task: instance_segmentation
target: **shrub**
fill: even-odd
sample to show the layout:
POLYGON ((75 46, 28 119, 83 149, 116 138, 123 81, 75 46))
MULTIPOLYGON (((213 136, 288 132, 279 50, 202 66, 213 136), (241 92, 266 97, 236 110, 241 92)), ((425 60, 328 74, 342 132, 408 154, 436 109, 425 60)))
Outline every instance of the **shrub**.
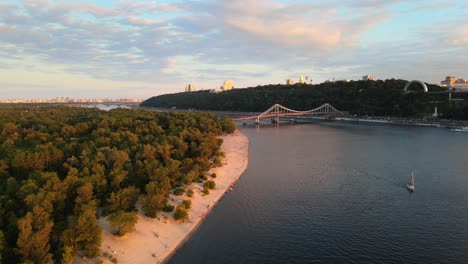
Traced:
POLYGON ((213 161, 214 166, 217 167, 221 167, 222 165, 221 159, 219 157, 215 157, 213 161))
POLYGON ((216 178, 217 177, 216 173, 212 173, 211 176, 212 178, 216 178))
POLYGON ((204 185, 204 187, 206 186, 210 189, 214 189, 216 185, 214 181, 210 180, 208 181, 206 181, 204 185))
POLYGON ((180 221, 185 222, 183 221, 188 220, 188 213, 186 209, 182 206, 178 206, 175 212, 174 213, 174 218, 176 221, 180 221))
POLYGON ((206 196, 207 195, 210 193, 210 190, 208 186, 204 185, 203 188, 203 192, 206 196))
POLYGON ((195 192, 191 189, 189 189, 186 194, 187 194, 188 197, 192 197, 194 193, 195 192))
POLYGON ((232 119, 228 117, 221 117, 219 121, 221 125, 222 131, 226 133, 230 134, 234 133, 236 129, 236 125, 232 119))
POLYGON ((174 211, 174 208, 176 208, 172 205, 166 204, 163 208, 162 210, 165 212, 170 212, 174 211))
POLYGON ((176 188, 178 189, 175 189, 173 193, 175 194, 173 195, 180 196, 185 192, 185 190, 181 188, 176 188))
POLYGON ((180 204, 182 205, 186 208, 184 209, 188 209, 187 210, 191 208, 192 203, 191 200, 182 200, 184 201, 180 204))

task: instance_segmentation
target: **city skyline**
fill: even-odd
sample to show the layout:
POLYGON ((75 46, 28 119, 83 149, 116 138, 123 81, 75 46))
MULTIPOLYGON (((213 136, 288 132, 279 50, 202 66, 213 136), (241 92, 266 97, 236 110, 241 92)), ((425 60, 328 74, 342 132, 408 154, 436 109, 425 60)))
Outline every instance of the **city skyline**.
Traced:
POLYGON ((232 79, 238 88, 273 83, 284 83, 285 79, 303 75, 318 83, 332 78, 358 80, 365 74, 372 74, 378 79, 394 78, 422 80, 431 83, 439 83, 445 76, 452 75, 462 77, 467 76, 468 61, 463 57, 468 51, 468 5, 462 1, 383 1, 379 0, 323 1, 274 1, 270 0, 214 1, 67 1, 33 0, 15 1, 7 0, 0 3, 0 99, 23 98, 50 98, 58 96, 81 98, 147 98, 155 95, 179 92, 188 82, 207 89, 216 88, 221 80, 232 79))

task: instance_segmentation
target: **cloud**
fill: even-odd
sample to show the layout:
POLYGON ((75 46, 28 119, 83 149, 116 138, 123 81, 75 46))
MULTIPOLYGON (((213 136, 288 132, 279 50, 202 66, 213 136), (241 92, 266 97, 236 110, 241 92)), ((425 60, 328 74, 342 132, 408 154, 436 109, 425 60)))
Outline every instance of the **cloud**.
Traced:
POLYGON ((286 4, 269 0, 249 1, 245 0, 235 1, 189 2, 174 4, 134 1, 119 1, 114 4, 114 8, 101 6, 94 4, 51 1, 24 0, 23 5, 18 5, 11 15, 3 15, 10 24, 2 25, 2 30, 6 31, 6 27, 15 27, 15 34, 10 31, 2 40, 20 46, 32 54, 42 54, 45 59, 51 62, 73 65, 69 70, 75 72, 84 71, 93 76, 103 78, 115 78, 122 75, 137 78, 152 76, 155 70, 164 73, 163 68, 155 69, 150 67, 163 67, 169 57, 193 55, 211 65, 216 61, 220 63, 230 63, 235 60, 241 63, 249 63, 255 57, 260 64, 282 56, 282 50, 294 57, 306 54, 314 57, 317 49, 332 50, 336 47, 349 47, 363 31, 372 25, 374 17, 365 14, 352 19, 361 25, 348 26, 349 20, 340 19, 334 5, 325 3, 310 4, 306 2, 291 4, 286 4), (106 64, 106 70, 101 66, 106 64))
POLYGON ((60 3, 53 7, 52 8, 54 11, 63 12, 65 13, 71 10, 73 12, 78 12, 90 14, 96 17, 100 17, 113 16, 117 15, 119 13, 117 11, 112 9, 93 4, 87 4, 77 3, 63 2, 65 3, 60 3))
POLYGON ((34 0, 21 0, 12 4, 0 3, 0 56, 6 60, 2 65, 17 65, 35 72, 55 65, 57 75, 83 75, 93 79, 120 82, 140 81, 161 87, 180 86, 188 79, 217 83, 216 79, 234 78, 239 85, 249 85, 285 79, 290 76, 307 75, 314 79, 347 78, 375 71, 381 66, 391 76, 393 72, 400 73, 404 63, 412 62, 411 58, 415 57, 422 61, 441 60, 443 50, 450 49, 451 56, 461 56, 466 53, 467 33, 466 7, 456 1, 447 1, 447 5, 441 5, 441 1, 353 0, 345 1, 331 0, 305 1, 261 0, 209 0, 205 1, 183 0, 175 2, 125 0, 102 4, 98 1, 34 0), (393 40, 389 35, 382 39, 383 32, 405 33, 412 38, 393 40), (454 15, 427 18, 424 14, 432 10, 454 15), (412 18, 426 22, 400 26, 399 21, 411 22, 412 18))
POLYGON ((464 27, 460 28, 459 28, 450 32, 450 36, 447 36, 446 42, 451 45, 455 45, 466 44, 468 43, 468 28, 464 27))
POLYGON ((341 32, 336 28, 320 21, 323 16, 319 14, 319 10, 308 11, 304 14, 297 9, 297 12, 291 12, 289 6, 282 4, 264 0, 260 1, 245 1, 225 1, 222 5, 224 13, 224 21, 228 27, 230 27, 240 34, 248 34, 250 38, 262 40, 271 43, 276 43, 287 46, 325 46, 338 44, 341 38, 341 32), (319 15, 315 19, 308 18, 319 15))
POLYGON ((154 1, 150 1, 146 2, 137 1, 121 0, 123 1, 118 1, 115 5, 119 10, 130 13, 146 13, 154 11, 158 8, 158 4, 154 1))
POLYGON ((353 10, 351 14, 345 14, 337 10, 337 6, 333 3, 318 2, 314 3, 301 2, 301 3, 286 4, 269 0, 254 1, 242 0, 240 1, 224 1, 221 5, 225 24, 241 37, 247 37, 251 40, 257 40, 270 45, 275 44, 292 49, 303 49, 298 53, 303 53, 307 50, 315 49, 326 50, 353 46, 360 35, 388 18, 384 9, 369 9, 369 5, 362 5, 365 7, 353 6, 353 10))
POLYGON ((133 16, 131 16, 127 18, 128 23, 132 24, 133 25, 140 26, 151 25, 157 23, 153 20, 149 19, 145 19, 133 16))

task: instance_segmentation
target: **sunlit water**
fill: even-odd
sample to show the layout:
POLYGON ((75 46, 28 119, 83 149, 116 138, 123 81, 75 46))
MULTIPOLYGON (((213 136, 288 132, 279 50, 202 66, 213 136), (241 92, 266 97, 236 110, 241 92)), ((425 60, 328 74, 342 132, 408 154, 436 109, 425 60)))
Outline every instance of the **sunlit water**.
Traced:
POLYGON ((432 128, 337 123, 329 123, 260 128, 242 128, 250 140, 249 167, 230 193, 225 196, 186 243, 172 258, 168 263, 468 263, 468 133, 456 133, 449 130, 432 128), (416 191, 410 194, 404 187, 414 170, 416 191))

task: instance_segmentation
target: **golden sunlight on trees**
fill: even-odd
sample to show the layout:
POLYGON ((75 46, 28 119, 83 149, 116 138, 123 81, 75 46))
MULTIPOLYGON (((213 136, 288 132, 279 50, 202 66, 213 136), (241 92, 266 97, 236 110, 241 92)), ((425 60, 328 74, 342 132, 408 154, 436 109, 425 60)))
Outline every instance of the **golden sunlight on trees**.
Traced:
MULTIPOLYGON (((205 175, 222 154, 220 150, 221 142, 216 136, 231 132, 232 127, 228 119, 219 120, 215 115, 200 113, 160 113, 141 110, 128 110, 120 109, 106 112, 95 109, 55 107, 20 106, 14 109, 0 108, 0 256, 12 263, 70 263, 78 250, 88 257, 99 256, 103 229, 97 224, 100 217, 106 216, 116 235, 123 235, 133 230, 138 220, 135 206, 139 197, 143 213, 154 218, 161 209, 169 212, 175 209, 167 203, 168 194, 176 188, 185 189, 185 185, 196 181, 205 181, 198 175, 205 175)), ((184 221, 188 219, 189 201, 184 201, 174 213, 175 218, 184 221)), ((187 195, 193 195, 193 190, 189 190, 187 195)))

